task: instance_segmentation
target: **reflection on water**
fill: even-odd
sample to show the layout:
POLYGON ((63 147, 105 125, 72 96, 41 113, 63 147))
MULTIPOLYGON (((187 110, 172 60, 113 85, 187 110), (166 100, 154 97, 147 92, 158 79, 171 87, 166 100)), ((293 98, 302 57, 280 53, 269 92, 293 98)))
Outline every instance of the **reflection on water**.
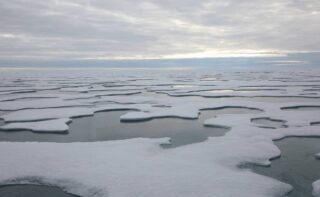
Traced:
POLYGON ((150 121, 143 122, 121 123, 119 117, 125 112, 112 112, 112 116, 107 113, 98 113, 93 117, 77 119, 70 125, 70 133, 81 131, 85 131, 83 134, 85 139, 90 141, 105 140, 112 140, 133 138, 140 137, 154 138, 167 137, 171 137, 172 146, 176 146, 203 141, 209 136, 221 136, 228 130, 221 128, 214 129, 205 127, 201 124, 207 116, 211 116, 207 113, 203 113, 198 120, 190 120, 175 118, 168 118, 154 119, 150 121))
MULTIPOLYGON (((24 132, 0 132, 0 139, 3 141, 46 141, 63 142, 86 141, 99 141, 123 139, 141 137, 155 138, 164 137, 170 137, 172 145, 163 145, 164 148, 171 148, 192 143, 204 141, 210 136, 221 136, 229 129, 216 127, 204 127, 203 122, 207 119, 219 114, 226 114, 230 113, 234 114, 251 113, 257 113, 261 111, 241 108, 224 108, 226 109, 212 110, 206 110, 201 112, 198 120, 192 120, 173 118, 168 118, 154 119, 150 121, 140 122, 124 123, 120 122, 120 116, 128 112, 125 111, 118 111, 97 113, 93 116, 74 119, 70 126, 69 133, 65 135, 57 134, 42 134, 23 131, 24 132)), ((4 186, 0 187, 0 196, 11 197, 75 197, 64 192, 59 188, 47 186, 25 185, 15 185, 13 186, 4 186)))
POLYGON ((39 134, 26 131, 20 132, 0 132, 0 141, 36 141, 59 142, 74 142, 78 141, 83 142, 100 141, 124 139, 140 137, 155 138, 166 137, 170 137, 172 142, 172 147, 198 142, 204 141, 210 136, 221 136, 229 129, 216 127, 204 127, 203 122, 207 119, 219 114, 234 113, 256 113, 261 111, 241 108, 224 108, 226 109, 212 110, 206 110, 201 112, 199 119, 191 120, 175 118, 168 118, 154 119, 149 121, 126 123, 120 122, 120 116, 128 112, 125 111, 118 111, 97 113, 93 116, 73 119, 73 121, 70 125, 69 134, 39 134))
POLYGON ((26 184, 28 185, 10 185, 0 186, 0 196, 3 197, 78 197, 75 195, 73 195, 65 192, 61 189, 57 187, 40 185, 30 185, 26 184))
MULTIPOLYGON (((149 121, 125 123, 121 122, 119 117, 128 111, 118 111, 97 113, 93 116, 89 117, 76 118, 70 125, 69 133, 64 135, 58 134, 38 134, 30 132, 0 132, 0 141, 38 141, 61 142, 71 142, 80 141, 84 142, 114 140, 141 137, 155 138, 164 137, 170 137, 172 141, 172 145, 164 147, 170 148, 206 140, 210 136, 219 136, 224 135, 227 130, 226 128, 213 127, 203 127, 203 121, 217 115, 226 114, 258 113, 258 110, 254 110, 239 108, 227 108, 218 110, 202 110, 198 120, 191 120, 175 118, 168 118, 154 119, 149 121)), ((300 197, 311 196, 311 184, 320 177, 320 161, 314 158, 314 154, 320 152, 320 138, 287 138, 274 143, 280 148, 282 155, 280 158, 273 160, 271 167, 264 167, 252 165, 250 167, 257 173, 274 178, 292 185, 295 189, 287 196, 294 197, 300 197)), ((17 190, 19 194, 24 194, 31 191, 33 197, 37 194, 40 196, 60 196, 58 197, 71 196, 58 189, 45 186, 34 186, 19 185, 15 186, 6 186, 0 188, 0 196, 12 197, 8 195, 17 190), (58 190, 64 194, 54 194, 55 190, 58 190), (40 191, 39 189, 34 187, 40 187, 40 191), (49 194, 42 193, 49 192, 49 194), (37 189, 37 192, 33 189, 37 189)), ((284 123, 280 121, 276 121, 265 119, 257 119, 252 122, 273 127, 283 127, 284 123)), ((28 197, 26 194, 22 197, 28 197)))
POLYGON ((272 177, 283 182, 285 182, 293 186, 293 191, 287 197, 304 197, 311 196, 312 190, 312 183, 320 178, 320 160, 316 159, 315 156, 316 153, 320 152, 320 138, 305 138, 289 137, 275 142, 281 151, 281 157, 273 160, 271 166, 272 167, 263 167, 255 165, 251 166, 254 172, 267 176, 272 177))

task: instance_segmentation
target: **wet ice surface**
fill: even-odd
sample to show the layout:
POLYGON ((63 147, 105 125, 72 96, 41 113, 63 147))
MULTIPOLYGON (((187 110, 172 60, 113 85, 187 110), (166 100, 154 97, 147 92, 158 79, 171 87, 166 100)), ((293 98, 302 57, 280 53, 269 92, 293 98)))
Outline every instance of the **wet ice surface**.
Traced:
MULTIPOLYGON (((247 71, 233 72, 173 70, 97 70, 70 71, 46 70, 19 72, 7 72, 0 76, 4 82, 0 88, 0 137, 0 141, 1 170, 0 184, 25 184, 39 179, 41 184, 60 187, 71 193, 86 196, 135 196, 139 195, 152 196, 176 196, 188 190, 183 196, 203 196, 215 194, 223 196, 284 196, 292 187, 276 180, 292 185, 294 189, 290 196, 311 196, 311 183, 320 178, 318 166, 318 161, 313 156, 320 151, 316 138, 284 138, 290 136, 320 136, 319 89, 318 71, 261 71, 257 72, 247 71), (271 167, 261 167, 251 166, 255 172, 277 179, 269 179, 239 168, 239 164, 252 163, 266 166, 270 164, 269 159, 279 156, 280 152, 271 140, 283 139, 274 143, 281 149, 281 158, 272 160, 271 167), (62 144, 52 143, 30 143, 35 142, 67 142, 62 144), (34 154, 31 160, 23 157, 34 154), (170 140, 157 139, 169 136, 170 140), (137 180, 141 175, 147 178, 137 180), (202 184, 200 189, 195 182, 202 184), (94 179, 89 178, 95 173, 94 179)), ((27 192, 35 186, 11 186, 16 190, 27 192)), ((48 196, 42 192, 53 191, 51 187, 44 187, 36 193, 48 196)), ((10 193, 10 187, 2 187, 0 192, 10 193)), ((60 193, 55 196, 69 195, 60 193)))

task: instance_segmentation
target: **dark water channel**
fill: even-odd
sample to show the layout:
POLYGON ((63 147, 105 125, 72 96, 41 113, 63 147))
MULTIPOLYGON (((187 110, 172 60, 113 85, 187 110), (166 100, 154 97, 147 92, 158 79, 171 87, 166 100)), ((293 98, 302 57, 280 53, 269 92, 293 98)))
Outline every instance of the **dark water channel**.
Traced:
POLYGON ((63 190, 57 187, 41 185, 22 184, 20 185, 10 185, 0 186, 0 196, 3 197, 80 197, 75 195, 64 192, 63 190))
MULTIPOLYGON (((315 158, 315 154, 320 152, 320 138, 314 137, 288 137, 281 140, 275 141, 275 145, 281 150, 281 156, 273 160, 270 167, 265 167, 253 165, 248 165, 256 173, 275 178, 276 179, 289 184, 293 186, 294 190, 287 195, 289 197, 307 197, 312 196, 312 183, 320 178, 320 160, 315 158)), ((253 122, 257 124, 263 125, 270 128, 280 128, 287 127, 284 121, 268 119, 269 118, 262 118, 260 119, 254 119, 253 122)), ((290 110, 297 113, 300 111, 310 111, 319 110, 319 107, 304 106, 306 107, 293 107, 285 110, 290 110)))
POLYGON ((281 157, 274 159, 271 164, 271 167, 265 167, 254 165, 249 166, 256 173, 271 177, 283 182, 287 183, 293 186, 294 190, 287 195, 289 197, 312 197, 312 183, 318 179, 320 179, 320 160, 316 159, 315 156, 316 153, 320 152, 320 138, 291 137, 276 141, 275 142, 276 146, 281 150, 281 157))

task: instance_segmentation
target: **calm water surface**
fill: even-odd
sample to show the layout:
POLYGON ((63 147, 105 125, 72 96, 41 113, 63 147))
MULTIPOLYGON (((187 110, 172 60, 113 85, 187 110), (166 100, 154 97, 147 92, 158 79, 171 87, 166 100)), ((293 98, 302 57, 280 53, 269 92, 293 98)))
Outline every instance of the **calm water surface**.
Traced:
MULTIPOLYGON (((169 118, 154 119, 149 121, 124 123, 120 122, 120 116, 128 112, 126 111, 118 111, 97 113, 93 116, 73 119, 68 134, 44 134, 34 133, 27 131, 5 132, 0 132, 0 137, 1 141, 35 141, 58 142, 71 142, 80 141, 84 142, 93 141, 99 141, 125 139, 131 138, 142 137, 152 138, 167 137, 171 137, 171 145, 164 145, 164 148, 172 148, 192 143, 200 142, 205 140, 210 136, 220 136, 225 134, 229 130, 225 128, 215 127, 207 127, 203 126, 203 122, 207 119, 219 114, 226 114, 231 113, 235 114, 252 113, 258 113, 261 111, 239 108, 224 108, 226 109, 214 110, 210 110, 202 111, 198 119, 192 120, 189 119, 169 118)), ((24 185, 15 185, 13 186, 4 186, 0 187, 0 196, 11 197, 74 197, 74 196, 66 193, 58 188, 50 186, 24 185)))
POLYGON ((25 184, 27 185, 14 185, 0 186, 0 196, 3 197, 78 197, 78 196, 64 192, 63 190, 57 187, 40 185, 31 185, 25 184))
POLYGON ((320 178, 320 160, 315 158, 315 154, 320 152, 320 138, 289 137, 275 142, 281 151, 281 157, 277 158, 272 161, 271 167, 263 167, 255 165, 251 166, 254 172, 267 176, 272 177, 283 182, 288 183, 294 187, 293 191, 287 197, 307 197, 312 196, 312 183, 320 178))
MULTIPOLYGON (((280 149, 281 153, 281 157, 277 158, 272 161, 271 167, 263 167, 254 165, 250 165, 254 172, 267 176, 272 177, 276 179, 289 184, 293 186, 293 191, 287 195, 290 197, 305 197, 312 196, 312 183, 320 178, 320 160, 315 158, 315 154, 320 152, 320 138, 302 137, 289 137, 281 140, 275 141, 275 145, 280 149)), ((285 126, 285 122, 277 121, 273 121, 266 119, 257 119, 252 122, 276 128, 283 127, 285 126)), ((297 108, 285 109, 297 112, 302 111, 309 111, 320 110, 320 107, 299 107, 297 108)))
MULTIPOLYGON (((165 147, 170 148, 203 141, 211 136, 220 136, 226 133, 229 129, 217 127, 203 127, 204 120, 220 114, 234 114, 259 113, 259 110, 254 110, 238 108, 224 108, 226 109, 202 111, 198 119, 195 120, 174 118, 168 118, 154 119, 149 121, 124 123, 119 121, 121 116, 129 111, 118 111, 97 113, 93 116, 73 119, 68 133, 64 134, 45 134, 33 133, 28 131, 6 132, 0 132, 0 141, 30 141, 53 142, 85 142, 115 140, 142 137, 152 138, 171 137, 171 145, 165 147)), ((320 178, 320 160, 315 159, 314 154, 320 152, 320 138, 288 138, 274 142, 281 151, 282 155, 280 158, 273 160, 271 167, 265 167, 250 165, 254 172, 291 184, 295 189, 287 196, 294 197, 302 197, 311 196, 311 183, 320 178)), ((70 197, 72 196, 55 187, 47 186, 23 185, 16 185, 12 186, 4 186, 0 187, 0 196, 13 197, 28 197, 29 193, 33 197, 41 196, 70 197)), ((283 122, 266 119, 257 119, 252 121, 259 125, 277 128, 285 126, 283 122)), ((319 110, 317 109, 309 108, 308 110, 319 110)), ((294 110, 307 110, 299 108, 294 110)))
POLYGON ((206 140, 209 136, 220 136, 225 134, 228 130, 227 128, 215 127, 207 127, 203 126, 203 122, 207 119, 219 114, 226 114, 231 113, 235 114, 252 113, 258 113, 261 111, 242 108, 224 108, 226 109, 214 110, 208 110, 202 111, 198 119, 190 120, 191 119, 169 118, 163 118, 140 122, 130 122, 128 123, 120 122, 120 116, 128 112, 126 111, 121 111, 103 112, 97 113, 93 116, 79 118, 73 119, 67 134, 50 134, 46 133, 42 134, 37 133, 33 133, 29 131, 0 132, 0 141, 30 141, 53 142, 86 142, 101 141, 125 139, 141 137, 152 138, 171 137, 171 147, 179 146, 206 140))

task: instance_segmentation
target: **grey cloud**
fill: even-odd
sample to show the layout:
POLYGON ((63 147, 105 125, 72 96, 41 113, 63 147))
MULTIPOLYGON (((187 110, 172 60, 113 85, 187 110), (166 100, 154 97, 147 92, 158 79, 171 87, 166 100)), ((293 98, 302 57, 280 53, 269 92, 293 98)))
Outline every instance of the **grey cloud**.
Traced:
POLYGON ((93 0, 89 1, 73 0, 66 1, 60 0, 50 0, 46 1, 34 0, 26 1, 20 0, 0 1, 0 58, 11 59, 18 57, 33 58, 67 58, 71 59, 96 58, 136 58, 162 57, 178 54, 200 53, 208 51, 220 52, 259 51, 295 52, 300 51, 320 51, 320 2, 316 0, 273 0, 267 1, 259 0, 255 1, 245 0, 206 0, 202 1, 192 0, 159 0, 139 1, 123 0, 113 1, 93 0))

